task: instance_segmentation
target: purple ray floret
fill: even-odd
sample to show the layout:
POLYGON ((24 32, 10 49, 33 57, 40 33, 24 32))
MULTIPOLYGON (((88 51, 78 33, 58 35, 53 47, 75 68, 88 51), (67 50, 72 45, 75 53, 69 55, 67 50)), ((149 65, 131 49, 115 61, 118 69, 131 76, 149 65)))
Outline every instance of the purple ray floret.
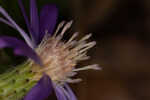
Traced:
POLYGON ((25 96, 24 100, 45 100, 47 97, 48 99, 48 97, 51 93, 53 89, 51 80, 50 80, 49 76, 45 75, 40 79, 40 81, 29 91, 31 92, 27 92, 29 93, 25 96))
MULTIPOLYGON (((31 42, 31 40, 28 35, 25 32, 22 28, 19 27, 19 25, 16 24, 16 22, 8 15, 8 13, 0 6, 0 12, 8 21, 5 21, 5 22, 8 22, 8 23, 6 23, 7 24, 9 23, 10 25, 12 25, 14 29, 15 28, 20 34, 24 39, 26 42, 30 47, 33 48, 33 43, 31 42)), ((3 21, 4 22, 4 21, 3 21)))
POLYGON ((26 12, 22 2, 22 0, 18 0, 18 3, 21 10, 24 18, 25 20, 25 22, 27 26, 29 32, 32 37, 33 40, 34 36, 32 36, 32 32, 33 33, 31 29, 29 20, 28 19, 28 15, 27 17, 26 12))
POLYGON ((76 96, 74 94, 71 89, 68 85, 69 84, 65 83, 64 86, 65 87, 59 86, 55 84, 55 89, 56 95, 58 99, 59 100, 77 100, 76 96))
POLYGON ((68 100, 62 89, 63 88, 58 87, 60 86, 55 86, 55 89, 56 95, 58 99, 59 100, 68 100))
POLYGON ((30 0, 30 19, 31 29, 32 29, 34 33, 34 37, 36 38, 36 41, 38 41, 39 29, 39 24, 38 11, 36 3, 36 0, 30 0))
POLYGON ((47 5, 45 5, 40 12, 40 32, 39 39, 41 40, 43 37, 45 33, 45 31, 48 31, 48 33, 52 34, 55 27, 58 14, 58 10, 55 5, 51 4, 47 5))
POLYGON ((45 31, 48 31, 48 33, 52 34, 53 31, 55 27, 58 14, 58 10, 56 6, 57 5, 51 4, 50 4, 43 6, 43 7, 40 13, 40 16, 38 17, 36 2, 36 0, 30 0, 30 23, 29 21, 23 5, 22 2, 22 0, 17 0, 19 1, 19 5, 23 14, 24 18, 28 28, 28 30, 30 33, 32 37, 32 40, 34 40, 35 44, 41 43, 40 42, 45 34, 45 31))
POLYGON ((27 56, 27 57, 32 59, 40 65, 42 66, 42 63, 40 59, 32 48, 31 48, 21 40, 19 40, 16 38, 15 37, 1 36, 0 39, 0 48, 7 48, 5 47, 13 48, 14 49, 14 53, 18 55, 20 55, 27 56))
POLYGON ((66 84, 64 85, 68 94, 70 98, 70 100, 77 100, 77 99, 75 95, 71 89, 68 84, 64 83, 66 84))

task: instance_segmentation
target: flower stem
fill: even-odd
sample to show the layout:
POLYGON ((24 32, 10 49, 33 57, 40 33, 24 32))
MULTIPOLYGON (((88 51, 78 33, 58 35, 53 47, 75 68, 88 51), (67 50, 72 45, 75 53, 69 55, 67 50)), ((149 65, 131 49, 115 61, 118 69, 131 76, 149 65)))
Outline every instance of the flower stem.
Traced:
POLYGON ((26 63, 24 63, 18 66, 13 69, 11 69, 8 71, 0 75, 0 100, 21 100, 31 88, 35 85, 37 81, 33 80, 32 79, 34 75, 35 74, 31 71, 31 67, 28 62, 26 63))

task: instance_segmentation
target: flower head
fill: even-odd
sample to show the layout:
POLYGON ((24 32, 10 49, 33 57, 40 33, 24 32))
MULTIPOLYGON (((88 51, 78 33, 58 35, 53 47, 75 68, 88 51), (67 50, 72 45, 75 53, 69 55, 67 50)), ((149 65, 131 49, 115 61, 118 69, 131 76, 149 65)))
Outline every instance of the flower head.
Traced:
POLYGON ((63 21, 58 26, 54 34, 52 35, 56 22, 58 13, 57 8, 55 5, 45 5, 42 9, 40 13, 40 17, 38 17, 38 13, 36 5, 36 0, 30 0, 30 21, 29 21, 27 16, 26 15, 24 7, 22 3, 22 0, 19 0, 19 4, 23 14, 28 30, 31 36, 31 38, 27 35, 25 31, 21 28, 16 23, 1 6, 0 9, 0 13, 7 19, 0 18, 0 22, 1 21, 7 24, 18 31, 22 36, 24 39, 26 43, 13 37, 4 36, 0 37, 0 48, 9 47, 13 48, 15 54, 26 56, 34 61, 30 61, 30 65, 32 69, 31 69, 35 74, 33 80, 37 80, 38 82, 29 92, 25 97, 24 100, 43 100, 48 97, 52 90, 54 90, 58 99, 59 100, 76 100, 76 98, 74 94, 70 88, 67 84, 68 83, 73 83, 81 81, 81 79, 72 79, 71 77, 77 74, 78 71, 82 70, 93 69, 98 70, 99 68, 97 64, 86 66, 82 68, 75 68, 75 67, 79 61, 85 60, 89 58, 89 56, 87 56, 87 50, 93 47, 96 43, 97 42, 90 42, 86 41, 91 37, 91 34, 89 34, 79 40, 75 39, 78 35, 78 33, 74 33, 69 40, 68 39, 65 43, 62 39, 67 30, 71 27, 72 23, 72 21, 67 23, 63 21))

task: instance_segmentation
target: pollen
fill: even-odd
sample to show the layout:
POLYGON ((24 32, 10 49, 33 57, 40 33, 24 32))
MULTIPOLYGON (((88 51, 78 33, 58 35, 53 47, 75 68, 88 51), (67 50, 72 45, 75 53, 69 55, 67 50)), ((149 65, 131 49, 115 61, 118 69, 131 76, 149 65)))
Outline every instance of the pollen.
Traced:
POLYGON ((72 21, 71 21, 67 23, 64 21, 58 25, 58 26, 55 33, 51 37, 46 31, 46 36, 45 34, 44 38, 41 43, 36 50, 43 62, 44 66, 41 66, 43 67, 37 65, 33 62, 31 63, 32 67, 32 71, 36 73, 34 78, 37 80, 38 80, 42 77, 43 73, 49 75, 53 82, 58 83, 68 82, 72 83, 81 81, 81 79, 72 79, 73 76, 77 74, 78 71, 90 69, 98 70, 101 68, 96 64, 85 66, 81 68, 75 68, 75 67, 78 63, 78 62, 89 59, 91 57, 87 56, 87 51, 91 48, 96 45, 96 43, 95 41, 89 42, 88 41, 92 34, 88 34, 82 38, 80 39, 77 38, 78 34, 78 32, 74 33, 68 40, 65 40, 63 39, 64 35, 69 28, 71 27, 72 23, 72 21))

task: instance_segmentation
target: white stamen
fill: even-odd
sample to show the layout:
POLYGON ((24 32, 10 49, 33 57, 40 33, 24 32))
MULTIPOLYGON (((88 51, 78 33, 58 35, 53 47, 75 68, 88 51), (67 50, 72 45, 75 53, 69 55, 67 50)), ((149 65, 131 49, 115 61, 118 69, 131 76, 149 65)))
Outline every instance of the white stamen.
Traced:
POLYGON ((88 46, 80 51, 78 52, 81 53, 88 50, 89 49, 96 45, 96 42, 95 41, 91 42, 85 45, 86 46, 88 46))
POLYGON ((53 37, 57 37, 56 36, 58 32, 63 26, 65 23, 65 21, 62 21, 58 26, 53 36, 53 37))
POLYGON ((78 83, 82 81, 82 79, 73 79, 69 78, 65 80, 66 82, 71 83, 78 83))
POLYGON ((70 43, 66 44, 65 44, 63 49, 69 48, 75 46, 73 45, 77 44, 77 41, 76 40, 72 41, 70 43))
POLYGON ((73 69, 74 72, 85 70, 91 69, 96 70, 101 70, 101 66, 100 68, 98 64, 93 64, 95 65, 89 65, 81 68, 73 69))
POLYGON ((72 60, 74 60, 81 61, 90 59, 90 56, 80 56, 80 55, 76 57, 72 60))
POLYGON ((67 42, 66 44, 69 44, 72 40, 73 42, 73 39, 77 37, 79 33, 80 32, 75 32, 72 36, 67 42))
POLYGON ((91 33, 87 35, 82 38, 79 42, 79 43, 88 39, 92 36, 92 33, 91 33))
POLYGON ((67 23, 64 27, 61 33, 59 34, 62 36, 63 36, 67 29, 68 30, 70 28, 73 22, 74 21, 71 21, 67 23))
POLYGON ((85 41, 83 43, 82 41, 79 45, 79 43, 71 50, 73 51, 77 51, 84 47, 86 43, 85 41))
POLYGON ((72 77, 78 74, 75 72, 71 72, 70 73, 69 72, 67 76, 69 77, 72 77))

